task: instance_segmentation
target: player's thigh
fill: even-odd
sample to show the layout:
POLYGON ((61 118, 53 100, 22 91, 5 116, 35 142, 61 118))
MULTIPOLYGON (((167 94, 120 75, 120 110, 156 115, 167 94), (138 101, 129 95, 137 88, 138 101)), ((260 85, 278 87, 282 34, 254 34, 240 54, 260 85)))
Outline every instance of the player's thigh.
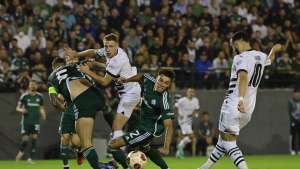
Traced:
POLYGON ((84 145, 89 144, 91 141, 93 127, 94 123, 94 119, 90 117, 83 117, 81 118, 80 118, 76 121, 75 125, 77 133, 80 139, 80 142, 84 145))
POLYGON ((75 120, 79 119, 83 117, 87 118, 91 118, 95 119, 96 115, 96 112, 102 109, 105 105, 105 99, 104 95, 98 92, 96 88, 92 87, 91 87, 79 95, 73 100, 74 106, 74 110, 75 120))
POLYGON ((30 124, 21 124, 21 135, 24 136, 29 136, 31 134, 30 131, 30 124))
POLYGON ((219 129, 221 132, 230 134, 239 135, 240 127, 240 111, 239 113, 236 107, 236 110, 231 108, 229 112, 221 112, 219 122, 219 129))
POLYGON ((63 114, 61 120, 59 129, 59 133, 62 134, 71 134, 76 133, 75 128, 75 118, 73 114, 63 114))
POLYGON ((192 126, 190 125, 184 124, 179 127, 181 127, 181 131, 183 135, 191 135, 189 134, 193 133, 192 126))
POLYGON ((240 126, 240 130, 241 129, 244 127, 250 122, 252 114, 246 113, 241 113, 240 116, 240 124, 239 122, 240 126))
POLYGON ((117 113, 121 113, 128 118, 130 118, 131 114, 132 114, 133 110, 138 104, 140 101, 140 96, 136 94, 123 94, 121 97, 117 110, 117 113))
POLYGON ((141 145, 144 146, 149 145, 152 139, 153 139, 153 135, 150 133, 146 131, 138 129, 133 130, 123 135, 122 137, 127 146, 133 148, 137 147, 141 145))
POLYGON ((30 124, 29 127, 29 134, 36 135, 38 135, 40 132, 40 124, 30 124))

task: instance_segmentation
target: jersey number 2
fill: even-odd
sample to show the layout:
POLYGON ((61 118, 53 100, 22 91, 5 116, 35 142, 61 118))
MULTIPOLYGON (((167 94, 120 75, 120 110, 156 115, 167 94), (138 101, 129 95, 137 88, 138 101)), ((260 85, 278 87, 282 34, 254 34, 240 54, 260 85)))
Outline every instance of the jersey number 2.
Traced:
POLYGON ((248 86, 251 86, 256 87, 258 85, 261 78, 261 76, 262 64, 258 63, 257 64, 256 63, 254 67, 254 71, 253 73, 249 83, 248 82, 248 86))
POLYGON ((64 73, 68 70, 64 69, 61 69, 63 70, 58 71, 56 74, 58 81, 59 79, 59 84, 60 84, 62 80, 66 79, 68 76, 67 74, 62 74, 64 73))

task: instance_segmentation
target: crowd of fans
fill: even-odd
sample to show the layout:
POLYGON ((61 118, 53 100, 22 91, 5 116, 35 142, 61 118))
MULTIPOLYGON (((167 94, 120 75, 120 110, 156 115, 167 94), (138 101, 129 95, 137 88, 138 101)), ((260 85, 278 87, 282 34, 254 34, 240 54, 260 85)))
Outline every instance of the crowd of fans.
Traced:
MULTIPOLYGON (((56 57, 63 57, 63 47, 69 47, 79 52, 87 49, 103 47, 102 39, 106 34, 113 33, 119 37, 120 47, 124 49, 128 55, 130 62, 141 71, 146 71, 155 75, 156 70, 161 66, 171 66, 176 68, 176 88, 182 89, 192 85, 198 89, 220 89, 227 88, 234 54, 229 43, 230 38, 236 31, 245 31, 250 36, 253 49, 268 53, 274 44, 279 43, 283 45, 281 54, 276 57, 275 64, 267 68, 263 77, 263 86, 270 88, 286 88, 298 85, 300 70, 300 11, 299 0, 166 0, 30 0, 3 0, 0 9, 0 91, 18 91, 22 93, 26 90, 30 79, 36 80, 39 84, 39 90, 47 91, 46 81, 51 69, 51 62, 56 57)), ((113 87, 107 87, 107 91, 110 96, 113 87)), ((98 74, 104 74, 100 70, 98 74)))

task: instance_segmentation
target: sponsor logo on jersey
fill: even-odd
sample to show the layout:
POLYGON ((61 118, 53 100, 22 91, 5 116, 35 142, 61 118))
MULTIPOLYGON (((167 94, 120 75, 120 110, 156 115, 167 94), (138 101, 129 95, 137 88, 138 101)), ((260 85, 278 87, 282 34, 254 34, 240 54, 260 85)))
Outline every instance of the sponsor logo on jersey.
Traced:
POLYGON ((175 114, 170 112, 165 115, 173 115, 175 114))
POLYGON ((143 99, 145 104, 148 108, 153 109, 144 98, 143 99))
POLYGON ((242 60, 239 60, 237 63, 237 65, 240 65, 242 62, 242 60))
POLYGON ((261 57, 259 56, 255 56, 256 61, 257 60, 261 60, 261 57))
POLYGON ((39 106, 39 104, 37 103, 27 103, 27 106, 39 106))
POLYGON ((152 105, 155 105, 156 104, 156 100, 154 98, 151 102, 152 105))

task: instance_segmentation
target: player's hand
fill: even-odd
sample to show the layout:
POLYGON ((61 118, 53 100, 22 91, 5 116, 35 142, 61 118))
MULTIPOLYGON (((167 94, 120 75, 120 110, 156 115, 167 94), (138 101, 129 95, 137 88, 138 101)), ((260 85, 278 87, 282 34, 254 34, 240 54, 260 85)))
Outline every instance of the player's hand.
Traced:
POLYGON ((162 148, 157 149, 159 152, 165 155, 168 155, 169 153, 169 148, 166 148, 165 146, 162 148))
POLYGON ((245 110, 244 106, 243 101, 239 101, 238 106, 238 110, 242 113, 246 113, 245 110))
POLYGON ((22 113, 25 114, 27 113, 27 110, 24 108, 23 107, 22 113))
POLYGON ((122 77, 120 77, 119 79, 118 77, 117 83, 122 84, 124 84, 126 79, 122 77))
POLYGON ((194 113, 194 118, 198 118, 199 114, 198 116, 198 113, 194 113))
POLYGON ((83 73, 88 73, 89 72, 89 68, 88 65, 84 64, 79 65, 77 66, 77 70, 83 73))
POLYGON ((46 115, 42 114, 41 117, 42 120, 46 120, 46 115))
POLYGON ((181 121, 184 117, 180 115, 179 118, 181 121))
POLYGON ((64 56, 68 56, 72 58, 75 56, 76 52, 71 49, 72 48, 66 47, 64 49, 64 54, 63 52, 64 56))
POLYGON ((281 44, 277 44, 273 46, 273 50, 276 52, 280 52, 282 47, 281 44))

